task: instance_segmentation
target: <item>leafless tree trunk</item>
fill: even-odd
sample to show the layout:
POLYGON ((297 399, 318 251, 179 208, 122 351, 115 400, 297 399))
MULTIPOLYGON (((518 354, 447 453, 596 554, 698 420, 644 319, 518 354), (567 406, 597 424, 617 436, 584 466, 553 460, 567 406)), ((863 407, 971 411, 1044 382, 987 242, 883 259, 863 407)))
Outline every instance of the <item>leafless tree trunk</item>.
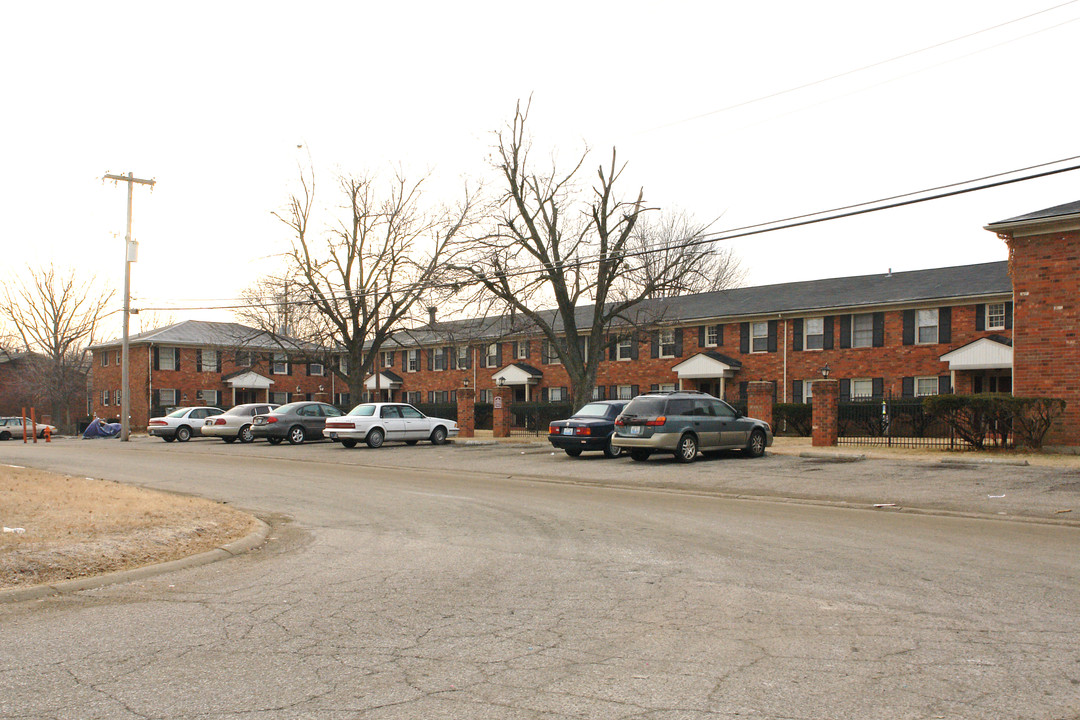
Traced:
POLYGON ((574 404, 579 407, 591 399, 600 361, 618 334, 637 333, 637 327, 659 319, 658 311, 641 306, 647 299, 663 295, 690 282, 688 276, 709 252, 705 247, 672 242, 662 253, 641 253, 638 228, 647 210, 642 190, 623 198, 616 189, 623 170, 613 149, 610 162, 599 165, 590 196, 583 196, 575 186, 588 157, 587 149, 567 172, 554 167, 537 172, 530 162, 531 143, 525 131, 529 107, 518 104, 512 122, 496 134, 497 166, 506 185, 499 218, 487 234, 474 240, 472 254, 458 267, 482 288, 476 300, 495 310, 509 310, 528 319, 560 359, 570 379, 574 404))
POLYGON ((344 198, 343 215, 323 231, 311 230, 316 185, 312 173, 301 173, 299 193, 293 195, 286 210, 276 216, 293 230, 293 246, 287 257, 287 266, 273 284, 283 288, 286 281, 295 300, 261 310, 264 320, 280 318, 285 307, 301 339, 337 349, 348 358, 347 371, 334 369, 346 379, 353 402, 363 394, 365 378, 390 335, 412 317, 417 304, 437 304, 442 294, 452 292, 440 280, 460 234, 474 221, 476 199, 466 190, 463 200, 456 208, 430 209, 423 204, 422 188, 424 181, 410 182, 399 173, 387 183, 376 178, 340 176, 339 189, 344 198))
POLYGON ((8 321, 28 352, 37 356, 37 362, 28 363, 36 396, 48 406, 57 425, 69 430, 74 426, 70 410, 74 396, 80 397, 80 406, 85 406, 86 378, 89 368, 88 346, 94 343, 99 323, 114 295, 112 289, 103 289, 94 277, 82 282, 78 281, 74 270, 60 271, 51 266, 28 269, 21 276, 9 279, 3 287, 3 304, 0 315, 8 321))

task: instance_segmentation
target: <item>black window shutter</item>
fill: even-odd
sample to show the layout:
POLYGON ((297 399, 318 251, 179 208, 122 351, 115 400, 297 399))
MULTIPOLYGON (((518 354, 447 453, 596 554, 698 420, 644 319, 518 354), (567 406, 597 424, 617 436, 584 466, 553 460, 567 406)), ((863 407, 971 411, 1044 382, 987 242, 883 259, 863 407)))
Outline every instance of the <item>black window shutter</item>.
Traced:
POLYGON ((502 343, 496 343, 496 366, 501 367, 503 362, 502 357, 503 357, 502 348, 502 343))
POLYGON ((823 340, 823 349, 834 349, 834 316, 826 316, 823 320, 823 331, 824 335, 823 340))
POLYGON ((850 379, 839 379, 838 387, 839 385, 839 401, 844 402, 848 402, 851 400, 850 383, 850 379))
POLYGON ((215 372, 221 372, 222 368, 222 353, 219 349, 216 354, 215 372))
POLYGON ((902 397, 914 397, 914 377, 902 377, 902 397))
POLYGON ((767 350, 771 353, 777 351, 777 338, 778 320, 770 320, 768 323, 768 345, 767 350))
POLYGON ((454 370, 458 369, 458 362, 457 349, 448 347, 443 349, 446 354, 449 369, 454 370))
POLYGON ((706 338, 706 326, 698 326, 698 348, 705 348, 706 338))
POLYGON ((740 352, 744 354, 749 353, 749 322, 744 322, 740 324, 740 352))
MULTIPOLYGON (((152 391, 152 405, 155 407, 160 407, 160 390, 156 389, 152 391)), ((155 355, 156 353, 156 347, 155 349, 155 355)))
POLYGON ((875 312, 872 319, 873 329, 873 347, 884 347, 884 326, 885 328, 884 312, 875 312))
POLYGON ((431 372, 434 368, 434 347, 423 352, 427 355, 427 369, 431 372))
POLYGON ((196 372, 202 372, 203 368, 202 361, 202 350, 197 348, 196 353, 196 372))
POLYGON ((560 388, 561 393, 562 401, 565 402, 569 399, 568 393, 568 389, 565 385, 560 388))
POLYGON ((748 396, 748 381, 742 381, 739 385, 739 393, 740 401, 745 402, 748 396))
POLYGON ((651 392, 655 392, 659 390, 659 385, 654 383, 650 385, 650 390, 651 392))
POLYGON ((943 307, 939 309, 939 316, 938 343, 951 343, 951 307, 943 307))
POLYGON ((601 400, 605 400, 605 386, 599 385, 596 388, 596 399, 601 400))
POLYGON ((472 367, 473 351, 473 347, 467 348, 466 358, 465 369, 471 369, 472 367))
POLYGON ((682 357, 683 351, 683 340, 684 332, 683 328, 676 328, 674 331, 675 348, 674 355, 676 357, 682 357))
POLYGON ((803 381, 797 380, 792 381, 792 402, 800 403, 804 401, 803 392, 803 381))
POLYGON ((659 358, 659 331, 654 331, 651 335, 651 358, 659 358))
POLYGON ((609 344, 608 351, 608 360, 613 361, 617 360, 617 345, 618 341, 616 337, 609 336, 608 339, 609 344))
POLYGON ((401 367, 403 371, 408 371, 407 351, 403 350, 401 353, 401 367))
POLYGON ((608 395, 610 399, 618 399, 618 389, 616 385, 610 385, 608 395))
POLYGON ((542 402, 548 402, 549 394, 549 389, 546 387, 544 387, 541 392, 541 398, 542 402))
POLYGON ((986 305, 980 303, 975 306, 975 331, 985 331, 986 327, 986 323, 985 319, 986 315, 986 305))
POLYGON ((173 348, 174 358, 174 370, 178 371, 181 369, 180 362, 180 348, 173 348))
POLYGON ((451 390, 450 393, 450 403, 457 403, 457 391, 455 390, 451 390))
POLYGON ((287 358, 286 363, 286 375, 292 375, 292 365, 291 358, 287 358))
POLYGON ((1013 302, 1007 302, 1005 305, 1005 329, 1012 329, 1013 325, 1013 302))
POLYGON ((904 345, 913 345, 915 338, 915 310, 905 310, 903 313, 903 337, 902 341, 904 345))
POLYGON ((634 333, 631 337, 631 360, 639 360, 639 337, 634 333))
POLYGON ((850 314, 840 316, 840 348, 847 349, 851 347, 851 338, 852 316, 850 314))
POLYGON ((718 324, 714 327, 716 328, 717 346, 722 346, 724 342, 723 333, 724 328, 723 324, 718 324))
POLYGON ((309 378, 312 374, 311 363, 310 362, 306 363, 305 362, 306 374, 309 378))
POLYGON ((550 364, 550 356, 549 341, 545 339, 546 340, 542 340, 541 349, 541 364, 550 364))
POLYGON ((952 394, 951 375, 944 375, 939 377, 939 386, 938 390, 939 394, 952 394))
POLYGON ((640 389, 638 385, 632 385, 631 388, 631 394, 634 398, 635 397, 640 394, 640 389))
POLYGON ((804 349, 803 338, 803 319, 799 318, 794 320, 792 324, 793 330, 793 351, 801 351, 804 349))
POLYGON ((884 383, 883 378, 872 378, 872 397, 877 398, 883 397, 884 393, 884 383))

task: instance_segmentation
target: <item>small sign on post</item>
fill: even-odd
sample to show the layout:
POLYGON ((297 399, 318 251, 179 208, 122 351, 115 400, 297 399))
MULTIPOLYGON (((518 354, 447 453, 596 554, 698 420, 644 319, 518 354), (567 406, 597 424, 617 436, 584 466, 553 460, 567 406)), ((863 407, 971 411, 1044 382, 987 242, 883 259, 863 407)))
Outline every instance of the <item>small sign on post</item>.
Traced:
POLYGON ((502 409, 502 399, 501 395, 496 395, 493 399, 493 409, 502 409))

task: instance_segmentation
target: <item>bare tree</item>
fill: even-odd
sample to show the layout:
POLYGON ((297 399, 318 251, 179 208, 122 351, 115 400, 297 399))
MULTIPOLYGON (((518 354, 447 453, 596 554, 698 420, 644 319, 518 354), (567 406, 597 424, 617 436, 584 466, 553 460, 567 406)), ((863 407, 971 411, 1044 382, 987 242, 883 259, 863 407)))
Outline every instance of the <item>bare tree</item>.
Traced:
POLYGON ((293 230, 293 248, 287 255, 287 267, 275 283, 295 282, 295 297, 304 304, 285 303, 293 318, 304 318, 303 339, 338 348, 348 359, 348 372, 338 372, 346 378, 352 399, 360 398, 365 378, 388 337, 410 319, 417 303, 436 304, 442 294, 452 292, 439 281, 461 231, 473 222, 476 198, 467 191, 459 205, 453 208, 426 208, 422 195, 423 179, 413 183, 398 172, 391 181, 381 182, 375 177, 338 177, 339 190, 344 197, 343 216, 320 232, 311 230, 316 185, 311 171, 300 176, 300 192, 292 196, 285 212, 276 216, 293 230))
MULTIPOLYGON (((646 209, 642 190, 624 198, 616 190, 623 170, 613 149, 610 162, 599 166, 591 193, 583 196, 575 185, 588 157, 587 149, 567 172, 554 167, 538 173, 530 163, 531 142, 525 131, 529 107, 518 104, 512 122, 496 134, 496 161, 506 188, 496 225, 484 236, 475 239, 469 260, 458 267, 481 287, 477 301, 524 316, 549 344, 549 350, 558 356, 569 376, 574 404, 579 406, 591 399, 600 361, 618 333, 629 332, 644 323, 643 302, 680 286, 682 278, 710 252, 698 245, 671 243, 664 253, 640 253, 634 238, 646 209)), ((648 316, 652 322, 660 318, 655 313, 648 316)))
POLYGON ((707 240, 708 225, 695 222, 685 210, 674 209, 657 214, 643 215, 636 225, 628 245, 628 253, 637 259, 621 279, 621 292, 628 295, 645 288, 651 288, 650 298, 673 297, 688 294, 718 291, 738 286, 744 281, 745 273, 735 252, 717 240, 707 240), (682 265, 686 261, 692 261, 691 265, 682 265))
POLYGON ((36 397, 48 406, 56 423, 69 429, 73 424, 71 409, 73 397, 82 398, 80 405, 85 404, 87 374, 89 367, 88 346, 94 343, 98 325, 114 295, 114 290, 105 288, 93 277, 80 283, 74 270, 60 271, 50 265, 42 268, 27 268, 24 273, 5 282, 3 290, 3 305, 0 309, 0 316, 6 319, 29 354, 36 356, 36 361, 27 365, 36 397))

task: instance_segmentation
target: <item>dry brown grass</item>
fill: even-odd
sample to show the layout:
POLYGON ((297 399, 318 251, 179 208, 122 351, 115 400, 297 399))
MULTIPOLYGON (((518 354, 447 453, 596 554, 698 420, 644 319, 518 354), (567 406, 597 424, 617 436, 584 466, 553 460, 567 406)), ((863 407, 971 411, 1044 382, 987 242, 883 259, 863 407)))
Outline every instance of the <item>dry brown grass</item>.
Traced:
POLYGON ((224 504, 133 487, 109 481, 59 475, 31 469, 0 467, 0 524, 7 528, 22 528, 24 532, 0 532, 0 589, 58 582, 172 560, 213 549, 246 535, 255 528, 255 519, 224 504))

